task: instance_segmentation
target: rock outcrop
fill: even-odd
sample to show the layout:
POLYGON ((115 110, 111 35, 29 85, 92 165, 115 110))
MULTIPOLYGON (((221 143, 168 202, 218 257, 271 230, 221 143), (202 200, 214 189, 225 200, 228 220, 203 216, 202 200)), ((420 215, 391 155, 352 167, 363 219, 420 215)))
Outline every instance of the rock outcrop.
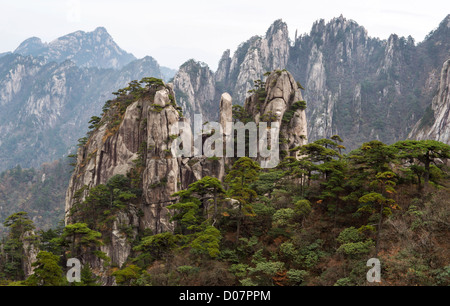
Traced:
MULTIPOLYGON (((391 143, 406 138, 418 119, 422 117, 436 92, 442 63, 450 57, 450 14, 421 42, 417 44, 411 36, 403 37, 393 34, 386 39, 370 37, 366 29, 354 21, 340 16, 327 22, 320 20, 313 25, 310 33, 296 36, 294 41, 290 41, 286 24, 280 20, 274 22, 264 36, 254 36, 239 45, 233 55, 228 49, 223 53, 214 76, 217 100, 217 93, 228 92, 239 105, 247 98, 255 80, 262 79, 265 72, 277 69, 287 69, 304 87, 303 96, 310 106, 305 110, 308 121, 308 136, 311 141, 336 135, 341 136, 348 151, 357 148, 364 142, 376 139, 386 143, 391 143)), ((207 112, 207 105, 202 109, 207 112)))
POLYGON ((24 272, 25 277, 26 277, 30 276, 33 272, 34 270, 33 263, 36 262, 37 256, 40 250, 36 242, 33 241, 33 237, 35 236, 35 232, 33 231, 28 231, 24 233, 23 234, 20 239, 23 241, 23 256, 22 269, 24 272))
POLYGON ((450 144, 450 58, 444 62, 440 75, 439 85, 437 94, 433 98, 431 105, 426 111, 425 116, 418 122, 410 133, 409 137, 419 140, 431 139, 450 144))
POLYGON ((263 122, 278 122, 280 127, 279 140, 279 146, 280 152, 286 153, 291 149, 306 144, 308 140, 307 134, 306 103, 303 99, 298 83, 296 82, 291 73, 285 70, 274 70, 267 78, 265 82, 264 91, 257 92, 246 99, 244 106, 245 110, 255 119, 256 124, 263 122))
MULTIPOLYGON (((182 115, 176 102, 173 85, 158 81, 139 91, 139 96, 133 96, 133 93, 124 93, 116 99, 108 102, 106 110, 102 117, 83 145, 78 149, 76 166, 72 175, 66 197, 66 224, 83 222, 83 215, 77 213, 80 203, 88 199, 93 188, 102 185, 108 186, 110 179, 119 176, 128 177, 141 192, 136 193, 137 197, 130 198, 124 208, 116 210, 109 226, 104 225, 94 229, 109 237, 108 242, 101 246, 101 251, 107 255, 115 265, 121 266, 132 253, 130 241, 136 238, 139 233, 149 229, 153 234, 174 230, 174 225, 170 220, 168 206, 177 200, 172 195, 178 191, 186 188, 192 183, 206 176, 216 177, 220 180, 224 179, 226 166, 230 165, 227 156, 214 157, 198 154, 193 149, 180 156, 174 148, 180 149, 178 141, 182 140, 184 145, 196 143, 189 120, 182 115)), ((280 136, 281 141, 274 144, 285 151, 305 143, 307 130, 304 106, 299 87, 289 72, 279 70, 271 73, 265 82, 264 99, 261 99, 263 91, 256 92, 245 101, 245 109, 257 124, 266 121, 276 121, 281 125, 280 136)), ((223 93, 217 103, 220 110, 220 124, 224 127, 233 120, 232 99, 228 93, 223 93)), ((96 271, 102 271, 102 261, 91 256, 86 258, 96 271)), ((224 148, 233 134, 232 130, 224 128, 218 138, 224 140, 224 148)), ((205 122, 201 122, 202 131, 202 146, 211 132, 204 129, 205 122)), ((110 283, 114 280, 105 273, 102 279, 104 283, 110 283)))
POLYGON ((111 93, 117 89, 126 86, 130 80, 138 80, 149 75, 161 78, 160 66, 153 58, 149 57, 133 61, 119 70, 92 68, 81 68, 71 61, 65 61, 60 63, 52 62, 48 63, 41 58, 37 58, 15 54, 9 54, 0 58, 0 172, 20 164, 23 168, 38 167, 43 163, 55 160, 73 151, 78 139, 85 135, 85 127, 91 116, 100 112, 105 101, 114 97, 111 93))
MULTIPOLYGON (((109 102, 116 106, 103 114, 102 120, 95 130, 91 131, 86 143, 79 148, 77 155, 77 164, 72 175, 66 197, 66 223, 84 222, 73 211, 77 204, 86 199, 91 189, 102 184, 106 185, 111 178, 118 175, 132 177, 141 191, 139 198, 129 201, 126 208, 116 213, 114 220, 109 228, 103 229, 110 238, 108 243, 100 248, 116 265, 122 265, 132 251, 129 239, 135 238, 138 233, 146 229, 155 234, 174 230, 167 207, 174 202, 173 194, 206 175, 220 177, 224 175, 223 165, 219 161, 198 157, 173 156, 171 148, 174 139, 180 135, 183 130, 173 133, 172 127, 182 122, 190 123, 181 116, 180 109, 176 104, 172 84, 157 84, 145 89, 142 97, 134 99, 128 95, 109 102), (132 229, 127 233, 123 233, 123 228, 132 229), (122 103, 129 103, 124 111, 122 103)), ((101 270, 101 261, 93 260, 89 263, 101 270)), ((105 277, 102 282, 111 282, 111 278, 105 277)))
POLYGON ((264 36, 255 36, 238 46, 237 50, 231 58, 229 50, 225 51, 220 61, 215 77, 216 82, 221 90, 229 92, 235 101, 243 101, 249 96, 248 91, 252 89, 254 80, 261 79, 265 72, 286 68, 289 56, 289 38, 287 24, 281 20, 276 20, 269 28, 264 36))

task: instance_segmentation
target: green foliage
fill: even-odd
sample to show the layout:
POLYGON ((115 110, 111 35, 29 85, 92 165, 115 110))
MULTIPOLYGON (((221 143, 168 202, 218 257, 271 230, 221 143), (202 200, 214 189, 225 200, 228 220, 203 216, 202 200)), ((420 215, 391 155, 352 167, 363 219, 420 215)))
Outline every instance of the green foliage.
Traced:
POLYGON ((338 235, 337 240, 340 244, 344 244, 358 242, 362 240, 363 238, 362 234, 356 228, 352 226, 352 227, 347 228, 340 232, 339 237, 338 235))
POLYGON ((34 273, 26 280, 25 280, 24 284, 32 286, 58 286, 65 285, 66 281, 61 267, 59 264, 59 257, 51 253, 44 251, 42 251, 37 254, 36 261, 32 265, 34 268, 34 273))
POLYGON ((204 208, 208 206, 208 201, 213 200, 214 210, 213 218, 216 219, 218 214, 219 206, 218 208, 219 202, 225 194, 225 191, 220 181, 212 177, 206 176, 201 179, 189 185, 188 189, 180 191, 172 195, 174 197, 178 197, 179 199, 176 203, 169 205, 167 209, 175 211, 171 220, 173 221, 177 221, 179 227, 178 230, 184 233, 188 230, 196 230, 204 220, 202 214, 201 205, 204 208))
POLYGON ((93 116, 93 118, 92 116, 89 122, 91 125, 90 124, 89 129, 96 129, 100 126, 101 118, 97 116, 93 116))
POLYGON ((258 195, 263 195, 272 191, 277 185, 279 181, 283 176, 283 171, 278 169, 270 169, 269 171, 265 172, 260 172, 259 175, 258 180, 254 182, 251 184, 251 188, 256 191, 258 195))
MULTIPOLYGON (((137 199, 141 192, 141 190, 133 188, 131 179, 123 175, 116 175, 111 177, 106 184, 100 184, 90 189, 87 195, 83 201, 76 201, 71 209, 70 214, 75 220, 83 220, 91 229, 101 230, 105 228, 111 228, 113 222, 117 213, 126 210, 128 207, 128 203, 132 202, 137 199)), ((81 193, 85 191, 85 189, 80 189, 81 193)))
POLYGON ((282 122, 287 123, 289 123, 297 110, 305 110, 306 108, 306 102, 302 100, 301 101, 297 101, 292 104, 289 109, 285 111, 284 116, 283 114, 282 122))
POLYGON ((95 275, 91 269, 89 264, 84 264, 80 272, 81 283, 75 283, 75 285, 80 286, 100 286, 99 281, 99 277, 95 275))
POLYGON ((189 245, 191 248, 191 252, 198 254, 205 255, 209 255, 209 257, 214 258, 218 256, 220 252, 219 248, 220 246, 220 241, 222 237, 219 230, 212 226, 207 226, 204 230, 196 233, 194 239, 189 245))
POLYGON ((286 274, 289 280, 290 285, 298 285, 305 281, 306 277, 309 275, 308 271, 304 270, 290 269, 286 274))
POLYGON ((75 223, 73 224, 68 224, 64 229, 62 234, 60 238, 60 244, 65 247, 69 248, 72 256, 75 257, 82 253, 85 249, 94 249, 104 243, 101 240, 101 233, 91 229, 84 223, 75 223))
POLYGON ((245 124, 253 120, 252 118, 241 105, 233 105, 232 108, 232 115, 234 122, 239 121, 237 122, 241 122, 245 124))
POLYGON ((310 201, 306 199, 301 199, 303 200, 298 200, 294 205, 294 209, 295 215, 301 217, 301 218, 305 218, 311 213, 312 209, 310 201))
POLYGON ((268 261, 264 260, 256 263, 255 267, 249 267, 248 269, 250 278, 254 284, 262 286, 269 286, 274 285, 273 278, 278 273, 283 271, 285 267, 283 262, 277 261, 268 261))
MULTIPOLYGON (((152 233, 148 229, 144 232, 125 223, 121 225, 117 216, 134 218, 136 209, 141 203, 139 184, 133 184, 133 176, 114 175, 106 183, 90 188, 84 187, 76 192, 75 204, 69 217, 73 223, 32 234, 34 226, 27 214, 23 212, 12 215, 3 222, 9 234, 0 245, 0 277, 2 284, 23 285, 65 284, 64 280, 58 282, 63 262, 55 259, 75 256, 91 261, 103 263, 120 286, 216 284, 259 286, 286 285, 331 285, 342 286, 366 284, 365 275, 367 268, 365 262, 374 251, 383 263, 383 277, 390 284, 448 285, 448 265, 445 261, 446 242, 444 235, 448 221, 447 170, 444 165, 448 147, 430 142, 403 142, 388 146, 378 141, 368 142, 348 154, 343 154, 342 140, 337 134, 295 149, 274 169, 261 169, 255 161, 247 157, 239 158, 227 172, 223 183, 215 178, 206 176, 174 194, 172 203, 166 207, 175 232, 152 233), (132 247, 131 255, 121 268, 101 251, 102 243, 109 244, 114 221, 132 247), (41 251, 38 273, 25 280, 22 267, 24 238, 39 247, 41 251), (418 193, 414 187, 424 181, 427 170, 431 184, 418 193)), ((98 285, 97 269, 93 269, 83 264, 82 282, 74 285, 98 285)), ((15 169, 10 175, 22 176, 35 174, 15 169)), ((153 189, 166 187, 167 180, 163 179, 153 189)), ((138 160, 135 167, 145 167, 145 160, 138 160)), ((146 143, 141 150, 144 157, 146 148, 146 143)), ((141 209, 138 218, 144 216, 141 209)))
POLYGON ((231 273, 237 277, 238 278, 243 278, 247 275, 249 266, 245 264, 239 263, 240 264, 235 264, 231 265, 229 269, 231 273))
POLYGON ((256 192, 250 188, 250 185, 255 182, 258 178, 258 172, 260 168, 259 164, 258 164, 251 159, 247 157, 241 157, 234 163, 230 171, 226 176, 225 181, 229 186, 229 195, 234 199, 238 200, 246 214, 251 214, 251 209, 249 205, 253 200, 256 196, 256 192))
POLYGON ((5 227, 10 228, 10 237, 15 238, 20 238, 24 233, 32 230, 35 228, 32 220, 29 219, 28 214, 29 213, 23 212, 19 212, 13 214, 7 218, 6 219, 3 224, 5 227))
POLYGON ((118 270, 112 273, 112 276, 114 276, 116 281, 118 285, 131 285, 139 278, 141 270, 138 266, 134 265, 130 265, 120 270, 118 270))
MULTIPOLYGON (((450 146, 441 142, 433 140, 423 140, 419 141, 415 140, 407 140, 403 141, 400 141, 392 145, 393 149, 398 150, 398 158, 404 162, 418 177, 422 177, 426 185, 429 182, 432 171, 432 163, 436 164, 436 159, 446 159, 450 158, 450 146), (422 164, 423 168, 418 165, 414 161, 416 160, 422 164)), ((443 171, 438 168, 433 168, 438 172, 443 171)))
POLYGON ((164 82, 160 79, 153 77, 146 77, 142 79, 141 79, 140 83, 144 83, 148 86, 154 86, 152 85, 160 86, 164 86, 164 82))
POLYGON ((154 259, 160 259, 169 254, 173 250, 177 247, 178 242, 179 242, 181 237, 179 235, 175 235, 169 232, 162 233, 144 237, 139 244, 133 250, 143 252, 150 254, 154 259))
POLYGON ((295 211, 291 208, 283 208, 285 209, 281 209, 277 210, 273 216, 273 220, 275 225, 277 226, 284 227, 290 225, 295 215, 295 211))
POLYGON ((251 184, 255 182, 258 178, 258 172, 260 168, 259 164, 247 157, 240 157, 234 164, 225 178, 225 181, 228 185, 228 195, 233 199, 237 200, 239 204, 238 213, 238 217, 236 237, 239 238, 240 232, 240 225, 242 217, 254 215, 252 204, 257 196, 256 192, 250 188, 251 184))
POLYGON ((363 242, 362 241, 346 243, 342 244, 337 250, 337 252, 353 258, 356 257, 369 254, 374 246, 374 242, 371 240, 367 240, 363 242))

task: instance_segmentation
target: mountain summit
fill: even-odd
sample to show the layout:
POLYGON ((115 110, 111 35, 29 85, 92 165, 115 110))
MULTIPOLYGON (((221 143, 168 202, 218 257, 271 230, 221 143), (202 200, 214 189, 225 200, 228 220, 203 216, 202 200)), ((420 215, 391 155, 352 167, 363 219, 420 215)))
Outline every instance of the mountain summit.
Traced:
POLYGON ((84 67, 112 68, 119 69, 136 59, 132 54, 128 53, 119 47, 104 27, 99 27, 91 32, 77 31, 58 38, 48 43, 43 43, 40 38, 34 37, 28 39, 21 43, 14 53, 24 55, 31 55, 35 57, 42 57, 49 62, 53 61, 58 62, 62 62, 66 60, 72 60, 77 66, 84 67))

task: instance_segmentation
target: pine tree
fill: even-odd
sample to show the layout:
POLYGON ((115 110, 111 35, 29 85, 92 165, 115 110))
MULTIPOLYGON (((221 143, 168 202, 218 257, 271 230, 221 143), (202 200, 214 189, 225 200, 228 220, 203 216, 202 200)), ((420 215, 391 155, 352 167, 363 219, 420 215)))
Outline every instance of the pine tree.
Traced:
POLYGON ((66 284, 66 281, 64 277, 62 268, 59 264, 59 257, 49 252, 45 251, 40 251, 37 256, 37 260, 32 265, 34 268, 34 273, 23 283, 27 285, 44 286, 60 286, 66 284))
POLYGON ((239 240, 241 220, 245 215, 253 215, 252 204, 257 196, 256 192, 249 186, 258 179, 260 167, 255 161, 247 157, 240 157, 233 165, 230 171, 227 175, 225 179, 229 186, 228 193, 230 197, 238 201, 238 215, 236 236, 236 240, 239 240))
POLYGON ((431 171, 431 164, 437 165, 437 159, 446 159, 450 158, 450 146, 441 142, 433 140, 406 140, 395 143, 392 147, 398 150, 398 158, 405 161, 409 162, 409 168, 419 177, 419 188, 421 184, 421 176, 424 180, 425 185, 427 185, 430 179, 431 171))

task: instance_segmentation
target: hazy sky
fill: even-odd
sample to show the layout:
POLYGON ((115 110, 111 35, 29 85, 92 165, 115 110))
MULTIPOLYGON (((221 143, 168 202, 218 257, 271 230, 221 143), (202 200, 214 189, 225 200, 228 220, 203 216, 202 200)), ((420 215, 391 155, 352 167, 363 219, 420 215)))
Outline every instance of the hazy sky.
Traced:
POLYGON ((435 29, 450 11, 450 0, 410 0, 406 1, 388 0, 340 0, 294 0, 260 0, 256 1, 240 0, 212 1, 202 0, 169 1, 127 0, 0 0, 0 52, 12 51, 25 39, 35 36, 47 42, 77 30, 92 31, 99 26, 105 27, 119 46, 139 58, 150 54, 162 65, 176 68, 190 58, 205 62, 214 70, 223 52, 229 48, 233 53, 239 44, 254 35, 264 35, 269 26, 277 19, 281 19, 287 23, 292 39, 297 29, 299 34, 308 33, 316 20, 323 19, 327 21, 342 14, 345 18, 353 20, 367 29, 369 36, 387 39, 392 32, 404 37, 410 35, 419 43, 431 30, 435 29))

